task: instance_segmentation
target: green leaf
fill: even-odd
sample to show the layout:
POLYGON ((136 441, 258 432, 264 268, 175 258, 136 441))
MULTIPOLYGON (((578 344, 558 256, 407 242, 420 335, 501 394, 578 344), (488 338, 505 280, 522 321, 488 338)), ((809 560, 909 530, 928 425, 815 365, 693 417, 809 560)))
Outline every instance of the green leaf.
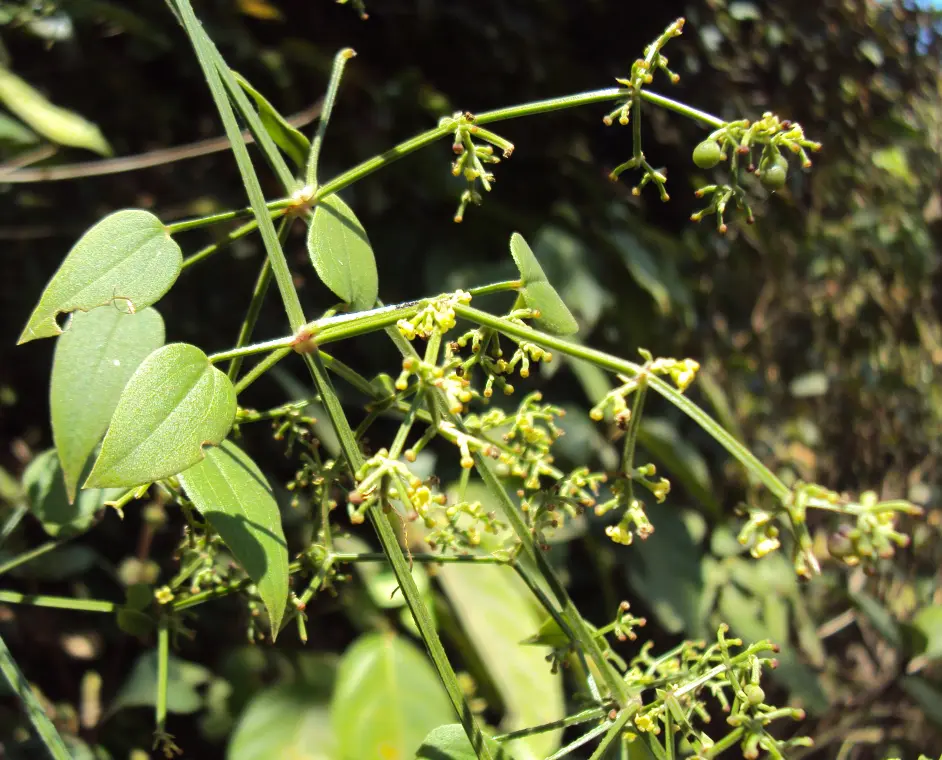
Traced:
POLYGON ((411 758, 432 728, 454 721, 454 713, 445 691, 425 654, 405 639, 390 633, 362 635, 345 653, 340 664, 336 688, 330 706, 332 726, 339 742, 338 760, 364 760, 368 758, 411 758))
POLYGON ((933 605, 921 608, 911 623, 925 638, 926 643, 924 651, 929 658, 936 659, 942 657, 942 605, 933 605))
POLYGON ((618 231, 612 234, 616 248, 632 277, 639 286, 650 294, 662 314, 667 314, 671 312, 671 295, 664 281, 663 276, 654 257, 636 236, 626 231, 618 231))
POLYGON ((159 348, 144 360, 128 382, 119 400, 99 456, 84 487, 133 486, 145 484, 180 473, 204 458, 203 445, 221 443, 234 422, 236 411, 236 395, 232 384, 224 373, 212 366, 204 353, 193 345, 178 343, 159 348))
POLYGON ((938 727, 942 727, 942 692, 934 684, 919 676, 905 676, 899 680, 900 686, 922 709, 927 717, 938 727))
MULTIPOLYGON (((198 711, 203 705, 205 698, 196 690, 211 679, 211 672, 201 665, 181 659, 170 653, 168 660, 167 711, 178 714, 188 714, 198 711)), ((111 706, 109 713, 131 707, 154 706, 156 700, 158 663, 157 650, 152 650, 141 655, 138 659, 111 706)))
POLYGON ((112 149, 97 126, 75 113, 54 105, 30 85, 4 67, 0 65, 0 100, 11 111, 34 130, 53 142, 66 146, 84 148, 105 156, 112 155, 112 149))
POLYGON ((378 277, 374 254, 365 231, 361 224, 347 204, 338 195, 331 195, 318 203, 314 210, 308 236, 308 251, 318 276, 333 293, 357 310, 373 308, 378 295, 378 277))
POLYGON ((541 329, 554 335, 572 335, 578 331, 578 324, 562 299, 550 283, 538 261, 523 236, 516 232, 511 236, 510 250, 521 276, 522 284, 521 295, 528 308, 538 310, 542 316, 533 322, 541 329))
POLYGON ((649 505, 646 509, 656 531, 643 541, 636 541, 632 547, 623 554, 629 583, 651 608, 661 625, 671 634, 684 632, 691 637, 701 637, 706 631, 700 603, 704 582, 701 560, 702 551, 694 531, 677 508, 661 505, 649 505))
MULTIPOLYGON (((448 724, 433 729, 426 737, 415 756, 415 760, 477 760, 478 755, 471 743, 463 727, 459 724, 448 724)), ((495 758, 503 759, 508 757, 507 753, 503 752, 499 744, 490 737, 484 737, 485 744, 491 751, 495 758)))
MULTIPOLYGON (((524 640, 540 633, 544 616, 534 607, 532 594, 513 569, 505 566, 448 564, 440 568, 438 577, 463 629, 475 648, 504 704, 504 718, 500 729, 510 731, 556 720, 566 715, 562 675, 552 673, 546 662, 550 648, 525 644, 524 640)), ((519 758, 543 758, 558 749, 563 731, 557 730, 534 735, 513 741, 508 745, 519 758)))
POLYGON ((256 585, 269 614, 273 640, 279 631, 288 595, 288 551, 281 523, 280 511, 265 477, 250 457, 229 440, 219 446, 208 449, 203 460, 181 474, 179 478, 187 495, 199 511, 219 534, 238 562, 256 585))
POLYGON ((18 145, 30 145, 38 142, 38 136, 33 132, 16 120, 6 114, 0 113, 0 142, 18 145))
POLYGON ((116 212, 104 218, 86 232, 69 253, 47 286, 19 339, 18 344, 41 338, 59 335, 63 331, 56 322, 57 315, 78 310, 86 311, 118 301, 126 302, 129 312, 139 311, 159 300, 170 288, 181 270, 182 254, 180 247, 169 235, 160 220, 148 211, 130 209, 116 212))
POLYGON ((65 482, 69 501, 74 500, 78 482, 88 459, 107 428, 124 387, 141 362, 164 343, 164 323, 158 312, 149 308, 134 314, 126 314, 116 309, 105 308, 86 312, 78 312, 73 315, 68 329, 57 341, 50 385, 50 401, 53 436, 65 476, 65 482))
POLYGON ((681 436, 676 427, 665 419, 644 417, 639 425, 638 441, 667 471, 669 475, 681 483, 688 493, 696 499, 716 517, 721 516, 722 508, 715 496, 709 469, 703 456, 681 436))
POLYGON ((260 693, 251 701, 242 714, 234 731, 226 754, 227 760, 270 760, 274 758, 290 758, 294 760, 337 760, 337 739, 331 727, 331 719, 324 701, 309 687, 302 685, 272 687, 260 693))
POLYGON ((290 125, 287 121, 271 104, 263 95, 259 92, 241 75, 233 71, 233 75, 238 83, 255 101, 262 124, 277 146, 300 168, 304 168, 311 148, 309 139, 302 133, 290 125))
POLYGON ((26 469, 23 475, 23 484, 27 492, 30 512, 42 523, 43 528, 50 536, 63 538, 75 535, 88 529, 94 518, 95 513, 103 507, 106 501, 116 498, 122 493, 122 489, 94 489, 82 491, 77 499, 71 500, 67 494, 62 471, 55 449, 49 449, 36 457, 26 469))

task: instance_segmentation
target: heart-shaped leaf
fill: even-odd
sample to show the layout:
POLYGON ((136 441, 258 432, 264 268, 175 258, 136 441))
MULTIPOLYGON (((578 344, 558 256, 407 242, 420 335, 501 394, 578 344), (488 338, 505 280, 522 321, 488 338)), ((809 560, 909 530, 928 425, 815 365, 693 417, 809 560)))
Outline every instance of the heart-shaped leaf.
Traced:
POLYGON ((511 238, 510 250, 521 276, 522 284, 521 295, 528 308, 540 311, 540 317, 534 321, 541 330, 557 335, 570 335, 578 332, 578 324, 562 299, 550 283, 532 250, 520 233, 514 232, 511 238))
POLYGON ((97 126, 75 113, 54 105, 30 85, 4 67, 0 65, 0 100, 11 111, 35 130, 51 141, 66 146, 84 148, 103 155, 111 155, 112 149, 97 126))
POLYGON ((314 267, 319 277, 333 293, 357 310, 364 310, 374 307, 378 294, 378 277, 374 255, 364 228, 346 203, 336 195, 331 195, 318 203, 314 210, 308 236, 308 250, 314 267))
POLYGON ((236 411, 236 395, 232 384, 225 374, 211 365, 205 354, 195 346, 178 343, 165 346, 151 353, 140 365, 126 385, 115 410, 99 456, 84 487, 138 486, 181 473, 204 458, 203 444, 217 444, 223 440, 234 422, 236 411))
POLYGON ((59 335, 62 331, 55 318, 60 314, 79 310, 86 311, 118 301, 127 304, 126 311, 139 311, 155 302, 167 292, 179 274, 182 263, 182 252, 158 218, 145 210, 121 210, 107 216, 86 232, 69 253, 47 286, 19 339, 18 344, 41 338, 59 335))
POLYGON ((76 500, 67 495, 62 471, 55 449, 50 449, 38 455, 29 465, 23 474, 23 485, 26 490, 30 511, 42 524, 43 528, 49 536, 65 538, 83 532, 90 526, 97 511, 102 508, 105 502, 120 495, 121 489, 92 489, 81 492, 76 500))
POLYGON ((300 168, 305 167, 310 149, 310 142, 304 134, 290 125, 284 117, 273 107, 271 103, 242 76, 236 72, 231 72, 238 83, 255 101, 262 124, 277 146, 300 168))
POLYGON ((273 640, 280 627, 288 595, 288 553, 279 509, 267 480, 252 459, 231 441, 225 441, 220 446, 208 449, 203 460, 181 474, 179 478, 188 497, 221 537, 235 558, 256 585, 269 614, 273 640))
POLYGON ((74 500, 77 486, 88 458, 106 430, 124 387, 141 362, 164 343, 164 323, 158 312, 149 308, 134 314, 127 314, 115 309, 103 308, 87 312, 77 312, 72 316, 69 327, 57 342, 51 378, 50 406, 53 436, 64 474, 69 501, 74 500))
POLYGON ((358 639, 343 655, 330 708, 333 727, 340 745, 337 760, 364 760, 368 758, 411 758, 431 729, 454 721, 454 713, 445 691, 425 654, 406 640, 393 634, 368 634, 358 639))
MULTIPOLYGON (((433 729, 426 737, 415 756, 415 760, 477 760, 478 755, 461 724, 448 724, 433 729)), ((491 751, 492 755, 500 760, 505 760, 511 756, 501 750, 500 745, 490 737, 484 737, 485 744, 491 751)))

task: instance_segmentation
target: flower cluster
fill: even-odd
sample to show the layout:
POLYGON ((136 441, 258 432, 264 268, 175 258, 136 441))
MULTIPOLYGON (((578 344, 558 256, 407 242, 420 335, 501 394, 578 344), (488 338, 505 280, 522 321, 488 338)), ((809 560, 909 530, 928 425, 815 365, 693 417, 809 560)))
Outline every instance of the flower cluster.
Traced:
POLYGON ((468 304, 471 300, 471 295, 465 291, 459 290, 453 293, 445 294, 425 302, 421 309, 410 319, 402 319, 397 322, 397 327, 407 339, 413 340, 417 337, 427 339, 434 335, 442 335, 455 327, 456 323, 456 317, 454 309, 455 304, 468 304))
POLYGON ((701 169, 712 169, 723 161, 730 160, 731 184, 710 184, 696 190, 697 197, 710 197, 710 205, 691 215, 692 221, 700 221, 705 215, 716 214, 718 231, 727 232, 724 215, 730 203, 746 213, 747 223, 755 221, 745 191, 740 182, 741 171, 756 175, 766 189, 774 192, 785 187, 788 174, 788 154, 797 155, 802 168, 807 169, 812 165, 808 152, 820 151, 820 143, 808 140, 799 124, 779 118, 771 112, 766 112, 761 119, 754 122, 744 120, 729 122, 713 132, 693 150, 693 161, 701 169), (758 152, 758 162, 753 161, 758 152))
POLYGON ((633 149, 632 158, 610 172, 610 179, 615 182, 621 174, 630 169, 641 169, 642 177, 638 185, 631 190, 636 197, 648 183, 653 182, 657 188, 662 201, 670 200, 666 188, 666 174, 661 170, 656 170, 647 162, 641 149, 640 138, 640 128, 641 92, 643 87, 653 81, 654 74, 659 70, 664 72, 673 84, 679 82, 680 76, 668 68, 668 60, 661 51, 670 40, 682 34, 684 19, 680 18, 670 24, 656 40, 644 49, 644 58, 634 61, 629 78, 615 79, 628 89, 628 98, 603 119, 604 124, 611 125, 616 120, 625 127, 634 119, 633 149))
POLYGON ((620 428, 626 428, 631 419, 631 410, 627 403, 627 398, 633 393, 646 385, 648 375, 651 374, 670 377, 680 392, 684 392, 694 380, 700 368, 699 363, 692 359, 654 358, 650 352, 644 349, 638 349, 646 362, 635 377, 616 375, 622 384, 609 392, 590 411, 588 416, 595 421, 602 421, 608 412, 620 428))
POLYGON ((463 219, 465 211, 469 203, 479 205, 483 199, 477 188, 478 182, 485 191, 489 192, 496 177, 484 166, 498 164, 501 158, 495 154, 495 147, 501 151, 503 158, 510 158, 514 149, 513 144, 495 133, 476 125, 474 115, 468 112, 457 112, 450 117, 443 119, 443 123, 451 122, 454 126, 454 136, 452 149, 457 158, 452 165, 451 171, 454 177, 464 176, 469 186, 461 195, 458 209, 454 217, 455 222, 460 223, 463 219))
POLYGON ((796 572, 800 577, 809 577, 820 570, 807 520, 808 509, 812 509, 855 519, 853 524, 843 523, 830 534, 827 544, 830 555, 848 566, 862 566, 871 570, 878 560, 892 557, 897 547, 907 547, 910 541, 909 536, 896 529, 900 515, 920 516, 922 509, 904 500, 880 501, 876 493, 871 491, 863 493, 857 502, 819 485, 797 482, 778 509, 747 508, 748 518, 738 536, 739 543, 748 547, 753 557, 760 558, 780 548, 779 529, 774 523, 779 520, 786 524, 794 539, 793 560, 796 572))
MULTIPOLYGON (((462 362, 461 371, 465 376, 470 376, 476 367, 481 369, 487 378, 481 395, 489 399, 493 394, 495 385, 507 395, 511 395, 514 390, 513 385, 507 382, 506 377, 518 371, 521 378, 529 378, 531 370, 531 363, 550 363, 553 358, 552 353, 533 343, 522 341, 516 343, 517 347, 509 360, 505 359, 500 337, 496 332, 488 328, 478 328, 465 333, 445 347, 449 355, 456 354, 470 345, 471 355, 462 362)), ((506 318, 516 323, 523 324, 523 320, 535 316, 530 309, 520 309, 510 313, 506 318)))
POLYGON ((791 748, 812 746, 811 739, 803 736, 781 741, 768 731, 770 724, 784 719, 801 720, 805 713, 799 709, 775 707, 766 703, 766 695, 760 684, 763 669, 776 667, 777 662, 770 656, 776 649, 768 642, 759 642, 736 653, 743 643, 740 639, 726 638, 728 628, 724 625, 719 628, 716 642, 708 647, 702 642, 685 642, 662 656, 654 657, 651 653, 652 643, 645 644, 640 654, 634 658, 625 677, 627 682, 642 688, 654 688, 654 699, 646 703, 634 716, 634 728, 637 733, 659 737, 663 734, 663 743, 673 745, 680 738, 682 748, 699 760, 707 760, 738 744, 744 757, 753 760, 763 749, 772 757, 784 757, 791 748), (726 722, 731 729, 724 737, 712 738, 701 726, 710 722, 704 695, 709 694, 728 715, 726 722))

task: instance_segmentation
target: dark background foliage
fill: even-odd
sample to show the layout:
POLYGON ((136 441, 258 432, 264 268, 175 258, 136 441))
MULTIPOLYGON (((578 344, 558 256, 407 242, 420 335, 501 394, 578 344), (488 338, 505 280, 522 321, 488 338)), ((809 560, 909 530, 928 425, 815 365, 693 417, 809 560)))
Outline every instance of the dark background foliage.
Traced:
MULTIPOLYGON (((377 255, 382 299, 389 303, 497 279, 510 272, 506 241, 515 229, 530 239, 583 326, 582 337, 593 345, 634 359, 636 347, 701 361, 704 377, 689 392, 786 479, 915 500, 931 509, 914 548, 869 580, 828 565, 793 614, 794 646, 778 685, 807 706, 822 698, 807 728, 828 758, 849 738, 854 758, 939 749, 933 711, 905 682, 915 652, 888 640, 860 593, 902 625, 939 600, 935 586, 942 421, 939 241, 942 230, 942 87, 938 23, 926 12, 862 0, 699 2, 373 0, 368 21, 329 0, 263 3, 205 0, 196 9, 226 59, 288 115, 307 108, 321 96, 336 49, 354 47, 325 146, 321 174, 329 177, 425 129, 452 110, 482 110, 611 85, 669 22, 683 14, 689 26, 667 51, 681 84, 655 83, 654 89, 724 118, 758 117, 767 109, 798 122, 825 147, 810 174, 793 170, 785 192, 759 195, 755 226, 736 219, 726 237, 688 220, 702 176, 689 157, 703 129, 672 114, 647 109, 643 137, 648 159, 667 170, 672 201, 662 205, 652 190, 634 199, 630 174, 614 185, 605 175, 630 155, 630 130, 602 125, 603 106, 502 123, 497 130, 518 147, 497 169, 495 189, 457 225, 451 221, 461 188, 449 173, 449 144, 434 145, 359 183, 345 195, 366 227, 377 255)), ((15 349, 12 341, 53 270, 82 231, 112 209, 149 208, 166 222, 246 204, 232 156, 220 153, 140 171, 58 182, 0 184, 0 313, 8 338, 0 347, 0 464, 15 477, 49 443, 47 386, 53 343, 40 341, 15 349)), ((59 103, 96 122, 121 157, 216 136, 222 131, 192 51, 164 5, 72 0, 49 10, 72 23, 71 35, 55 44, 17 3, 4 3, 3 55, 11 69, 59 103)), ((628 598, 652 620, 646 632, 665 644, 737 613, 728 601, 686 614, 674 588, 688 581, 706 598, 710 562, 722 566, 722 540, 739 501, 763 499, 703 433, 667 408, 656 410, 672 435, 666 451, 649 450, 677 484, 650 546, 616 550, 598 539, 600 525, 555 552, 569 573, 577 603, 591 619, 609 616, 611 599, 628 598), (680 510, 704 516, 707 538, 684 527, 680 510)), ((106 702, 118 688, 140 648, 108 627, 62 611, 0 608, 0 626, 23 667, 53 701, 77 704, 81 674, 90 666, 101 671, 106 702), (92 665, 62 649, 62 635, 73 630, 92 641, 92 665)), ((159 306, 168 323, 168 337, 217 351, 231 345, 264 252, 251 238, 186 273, 159 306)), ((25 572, 15 581, 26 589, 114 595, 115 578, 145 572, 148 561, 168 569, 180 529, 176 516, 158 529, 130 511, 123 523, 111 514, 80 545, 94 553, 83 572, 44 581, 25 572)), ((191 622, 198 635, 182 651, 220 673, 244 639, 244 611, 235 601, 191 622)), ((356 633, 338 601, 324 598, 312 612, 323 617, 310 645, 318 651, 339 652, 356 633)), ((565 367, 536 381, 554 401, 585 410, 594 402, 592 379, 565 367)), ((83 738, 109 743, 116 755, 146 743, 146 715, 120 716, 103 729, 85 728, 83 738)), ((332 304, 328 292, 313 278, 300 232, 286 245, 305 307, 312 314, 332 304)), ((337 352, 367 374, 396 369, 396 357, 377 341, 360 341, 337 352)), ((226 733, 182 717, 172 728, 189 752, 220 753, 226 733)), ((228 720, 298 647, 286 642, 233 693, 228 720)), ((608 434, 573 428, 576 444, 561 455, 604 457, 608 434)), ((260 408, 283 400, 285 380, 254 386, 246 402, 260 408)), ((275 298, 265 308, 257 335, 274 338, 287 330, 275 298)), ((292 475, 279 450, 261 436, 251 442, 273 472, 292 475)), ((43 540, 39 526, 26 522, 10 542, 20 549, 43 540)), ((195 232, 180 238, 188 254, 212 240, 211 233, 195 232)), ((63 149, 45 165, 86 160, 87 154, 63 149)), ((742 592, 753 602, 784 591, 759 587, 742 592)), ((0 705, 0 726, 14 726, 16 712, 0 705)), ((932 689, 932 658, 918 668, 932 689)), ((277 182, 262 172, 267 194, 278 196, 277 182)))

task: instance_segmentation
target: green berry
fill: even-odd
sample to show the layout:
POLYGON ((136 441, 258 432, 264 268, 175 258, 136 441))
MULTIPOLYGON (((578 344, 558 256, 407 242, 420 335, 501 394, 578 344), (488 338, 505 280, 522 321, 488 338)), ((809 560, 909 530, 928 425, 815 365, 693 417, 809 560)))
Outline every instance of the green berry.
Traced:
POLYGON ((765 699, 765 694, 763 689, 757 684, 749 684, 744 687, 744 692, 748 701, 751 706, 756 706, 762 704, 765 699))
POLYGON ((764 187, 772 191, 779 190, 784 187, 787 179, 788 167, 788 163, 786 159, 779 154, 764 158, 760 163, 760 179, 764 187))
POLYGON ((719 163, 722 158, 722 151, 720 146, 716 140, 710 139, 706 139, 697 145, 693 152, 693 161, 700 169, 712 169, 719 163))

